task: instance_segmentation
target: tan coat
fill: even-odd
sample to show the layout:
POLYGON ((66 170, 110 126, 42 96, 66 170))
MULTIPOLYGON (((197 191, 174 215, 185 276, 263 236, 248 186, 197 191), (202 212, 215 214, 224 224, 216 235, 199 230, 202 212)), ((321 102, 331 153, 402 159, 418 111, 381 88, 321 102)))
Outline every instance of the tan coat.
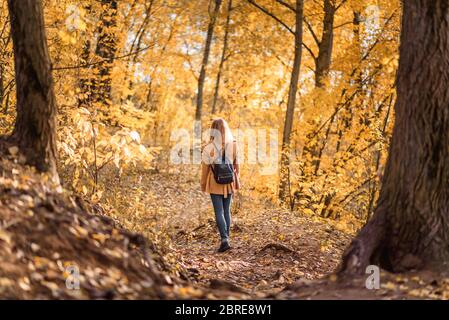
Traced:
MULTIPOLYGON (((230 184, 218 184, 215 180, 211 167, 211 159, 215 159, 219 156, 217 149, 213 147, 212 143, 210 143, 203 148, 202 160, 201 167, 201 191, 211 194, 217 194, 224 195, 226 199, 228 194, 233 193, 240 188, 239 175, 239 167, 237 153, 237 144, 234 140, 232 147, 233 147, 233 162, 235 177, 234 182, 230 184)), ((229 148, 228 146, 227 152, 229 148)))

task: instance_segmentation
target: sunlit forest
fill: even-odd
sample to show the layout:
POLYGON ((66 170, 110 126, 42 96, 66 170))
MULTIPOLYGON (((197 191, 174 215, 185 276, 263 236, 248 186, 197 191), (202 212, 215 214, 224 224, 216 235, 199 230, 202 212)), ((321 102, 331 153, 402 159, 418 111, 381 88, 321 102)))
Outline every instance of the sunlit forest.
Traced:
POLYGON ((449 299, 449 222, 449 90, 446 83, 449 77, 449 10, 444 1, 348 0, 0 0, 0 299, 302 299, 312 297, 320 299, 449 299), (219 221, 208 193, 201 190, 202 149, 210 142, 209 128, 215 119, 226 120, 239 150, 233 168, 240 185, 232 194, 229 251, 217 254, 219 221), (380 282, 367 282, 372 270, 380 273, 380 282), (342 284, 356 289, 350 292, 341 289, 342 284))

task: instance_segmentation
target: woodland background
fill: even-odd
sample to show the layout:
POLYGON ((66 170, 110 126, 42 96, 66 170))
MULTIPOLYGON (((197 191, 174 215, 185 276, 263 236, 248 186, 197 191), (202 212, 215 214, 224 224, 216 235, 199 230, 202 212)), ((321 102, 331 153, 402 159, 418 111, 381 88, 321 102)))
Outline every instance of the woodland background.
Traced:
MULTIPOLYGON (((160 1, 156 0, 108 1, 44 1, 45 20, 59 112, 58 119, 60 174, 65 186, 108 204, 118 200, 107 178, 124 176, 136 168, 152 168, 156 170, 177 170, 169 163, 167 153, 176 141, 170 141, 171 131, 180 128, 192 129, 197 104, 198 82, 202 68, 207 30, 212 21, 214 25, 204 85, 203 120, 205 128, 213 117, 221 116, 229 120, 231 128, 278 128, 281 141, 295 46, 293 31, 295 14, 284 1, 223 1, 215 20, 215 1, 160 1)), ((395 98, 394 81, 397 64, 400 11, 398 1, 306 1, 304 7, 303 47, 297 106, 294 111, 291 147, 296 151, 290 165, 288 205, 297 211, 343 221, 349 224, 367 221, 372 213, 377 194, 394 117, 392 107, 395 98)), ((2 134, 11 133, 15 113, 14 72, 12 47, 6 1, 2 1, 1 12, 0 90, 1 112, 0 117, 2 134)), ((280 177, 260 175, 259 166, 247 165, 241 170, 245 189, 276 200, 280 177)))
MULTIPOLYGON (((264 296, 299 279, 315 279, 334 271, 349 240, 373 216, 393 129, 401 18, 401 1, 367 0, 308 0, 304 1, 268 0, 130 0, 62 1, 44 0, 43 4, 46 32, 57 105, 58 174, 63 187, 103 219, 111 219, 125 229, 143 234, 147 239, 104 226, 92 217, 74 218, 77 224, 68 228, 71 236, 89 243, 84 263, 92 263, 87 253, 105 247, 111 250, 104 254, 116 258, 138 254, 128 248, 129 242, 140 246, 149 239, 158 266, 167 274, 157 276, 139 273, 126 276, 159 278, 166 285, 173 285, 173 278, 196 278, 201 283, 211 280, 217 269, 232 271, 228 280, 264 296), (269 176, 261 173, 264 163, 241 165, 241 179, 244 187, 235 200, 234 208, 236 241, 246 244, 236 248, 234 256, 217 257, 203 248, 214 248, 215 229, 208 201, 199 191, 199 165, 170 163, 170 152, 177 142, 170 137, 178 128, 193 131, 199 120, 205 129, 215 116, 227 119, 232 129, 276 129, 280 143, 278 172, 269 176), (125 240, 128 251, 116 255, 115 237, 118 233, 125 240)), ((14 74, 14 57, 7 0, 0 2, 0 136, 13 133, 16 114, 16 80, 14 74)), ((10 146, 6 152, 15 161, 2 164, 7 173, 1 185, 20 189, 29 180, 40 184, 33 172, 17 176, 15 165, 27 162, 16 146, 10 146)), ((41 237, 42 244, 25 249, 34 254, 33 265, 50 267, 54 254, 37 255, 46 245, 53 246, 51 238, 41 237)), ((176 297, 209 297, 207 293, 187 285, 177 287, 176 297)), ((109 291, 95 292, 97 268, 85 275, 95 281, 85 288, 91 297, 108 297, 109 291)), ((105 269, 112 282, 122 281, 126 268, 115 261, 118 269, 105 269)), ((118 293, 132 298, 144 285, 140 281, 130 290, 126 279, 118 293)), ((421 288, 414 296, 428 296, 434 293, 417 278, 416 282, 421 288)), ((217 280, 209 285, 237 292, 241 290, 217 280)), ((46 277, 44 287, 50 288, 54 298, 60 294, 46 277)), ((22 199, 9 208, 16 211, 29 203, 22 199)), ((13 235, 0 229, 0 238, 9 243, 13 235)), ((149 296, 171 297, 173 290, 149 296)), ((404 284, 395 277, 396 284, 387 285, 386 290, 404 284)), ((30 280, 23 280, 19 288, 29 286, 30 280)))

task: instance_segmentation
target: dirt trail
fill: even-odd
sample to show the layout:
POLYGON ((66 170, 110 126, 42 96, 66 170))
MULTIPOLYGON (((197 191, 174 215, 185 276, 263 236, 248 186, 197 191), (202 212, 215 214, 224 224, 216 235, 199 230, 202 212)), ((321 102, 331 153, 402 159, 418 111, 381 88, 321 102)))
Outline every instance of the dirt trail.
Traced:
POLYGON ((267 298, 306 299, 405 299, 416 298, 449 299, 449 275, 425 273, 401 275, 381 273, 381 290, 366 290, 365 285, 366 276, 340 280, 334 275, 317 280, 335 269, 343 250, 351 237, 337 230, 326 222, 286 211, 267 201, 244 193, 237 198, 234 206, 232 236, 232 250, 222 254, 217 253, 218 237, 209 197, 198 190, 198 180, 194 177, 176 174, 141 172, 120 181, 121 190, 113 199, 123 206, 112 210, 110 203, 104 203, 104 208, 57 189, 30 170, 3 158, 0 162, 1 183, 0 190, 0 297, 4 298, 125 299, 193 299, 267 298), (80 290, 74 291, 66 283, 67 266, 76 266, 80 272, 80 290))
POLYGON ((328 223, 315 221, 310 217, 304 216, 281 209, 272 203, 250 196, 245 191, 234 199, 232 219, 231 240, 232 249, 225 253, 216 253, 219 240, 209 196, 200 192, 197 177, 174 174, 165 174, 160 173, 143 175, 141 182, 147 196, 148 207, 157 204, 157 226, 165 231, 173 241, 176 259, 188 270, 190 278, 194 279, 202 285, 239 291, 240 289, 256 297, 277 293, 281 288, 300 279, 316 279, 332 272, 337 265, 342 252, 350 240, 350 236, 335 230, 328 223))
POLYGON ((209 196, 200 192, 196 175, 188 176, 177 173, 169 174, 157 174, 143 175, 142 184, 147 188, 148 202, 157 204, 158 218, 157 224, 172 240, 175 260, 187 269, 190 278, 202 287, 218 289, 214 292, 230 291, 234 297, 297 299, 447 299, 449 295, 449 276, 424 272, 399 275, 381 272, 381 290, 367 290, 365 286, 366 276, 339 279, 334 275, 324 277, 334 272, 343 251, 352 238, 351 235, 338 231, 330 222, 282 209, 267 200, 261 199, 245 190, 234 201, 232 214, 233 224, 231 231, 231 250, 224 253, 216 253, 219 240, 209 196))

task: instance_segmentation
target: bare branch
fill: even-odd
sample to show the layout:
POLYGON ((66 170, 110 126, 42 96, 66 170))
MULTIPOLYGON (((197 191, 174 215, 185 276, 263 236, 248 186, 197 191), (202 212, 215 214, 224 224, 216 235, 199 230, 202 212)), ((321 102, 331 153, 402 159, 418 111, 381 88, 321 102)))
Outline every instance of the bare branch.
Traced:
POLYGON ((344 5, 344 3, 348 0, 342 0, 339 5, 338 4, 335 8, 335 12, 336 11, 344 5))
POLYGON ((274 0, 277 2, 290 10, 295 13, 296 13, 296 8, 288 3, 282 0, 274 0))
POLYGON ((319 46, 321 42, 314 31, 313 28, 306 18, 304 16, 304 21, 307 27, 311 33, 313 38, 318 46, 319 46))
POLYGON ((289 31, 290 33, 295 34, 295 31, 291 29, 288 25, 275 15, 267 9, 263 7, 258 4, 253 0, 247 0, 250 4, 257 8, 264 13, 272 18, 279 23, 289 31))
POLYGON ((110 59, 102 59, 98 61, 94 62, 77 65, 72 66, 58 67, 54 67, 53 66, 52 71, 57 71, 64 70, 77 69, 88 68, 92 66, 98 65, 103 63, 121 59, 135 55, 143 51, 153 48, 155 44, 152 44, 145 47, 130 53, 119 56, 116 56, 110 59))
POLYGON ((313 51, 312 51, 310 47, 308 47, 303 41, 302 43, 303 47, 307 50, 314 60, 315 59, 317 58, 313 51))
POLYGON ((350 24, 351 24, 355 23, 353 21, 349 21, 347 22, 346 22, 336 26, 333 28, 334 30, 350 24))

